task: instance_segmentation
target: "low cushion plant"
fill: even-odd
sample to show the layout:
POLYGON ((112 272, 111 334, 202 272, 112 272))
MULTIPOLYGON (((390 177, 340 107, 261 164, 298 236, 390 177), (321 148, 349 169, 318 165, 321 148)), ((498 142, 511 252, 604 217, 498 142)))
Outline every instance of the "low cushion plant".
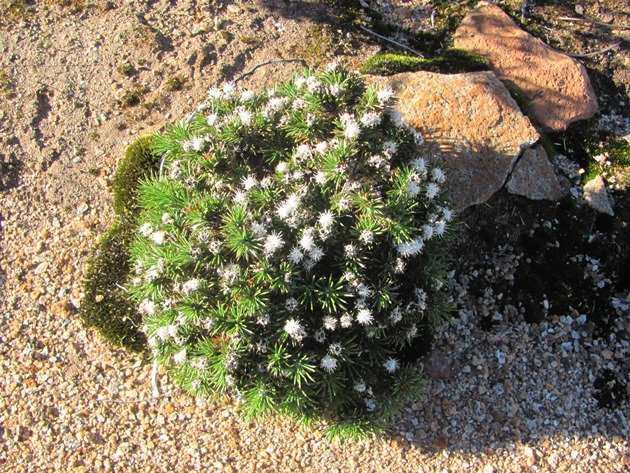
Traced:
POLYGON ((448 226, 452 215, 441 190, 445 173, 421 150, 422 139, 394 109, 393 90, 366 86, 362 78, 333 64, 325 70, 306 72, 260 95, 228 84, 209 92, 208 100, 195 112, 154 138, 153 155, 162 157, 158 170, 137 188, 137 219, 130 249, 131 271, 126 290, 137 305, 152 358, 167 368, 186 391, 199 396, 235 396, 245 414, 254 417, 281 412, 306 422, 325 421, 331 434, 357 435, 377 430, 422 388, 421 371, 402 354, 417 341, 420 333, 443 318, 448 306, 443 287, 448 226))

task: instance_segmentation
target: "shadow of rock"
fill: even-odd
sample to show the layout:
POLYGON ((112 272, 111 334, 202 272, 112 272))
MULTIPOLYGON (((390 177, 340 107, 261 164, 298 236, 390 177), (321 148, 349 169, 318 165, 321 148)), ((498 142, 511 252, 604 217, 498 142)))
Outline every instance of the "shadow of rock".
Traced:
POLYGON ((630 230, 625 223, 630 217, 630 192, 616 193, 617 218, 600 215, 569 197, 560 203, 535 202, 501 191, 484 205, 469 208, 461 216, 463 231, 454 251, 455 269, 450 285, 458 310, 451 323, 436 334, 433 353, 423 361, 429 382, 424 399, 407 407, 405 414, 393 424, 388 436, 412 448, 457 453, 497 450, 514 451, 516 445, 530 445, 535 454, 537 446, 548 442, 570 444, 576 438, 625 439, 630 431, 630 377, 629 348, 622 341, 630 336, 630 300, 624 309, 622 300, 630 294, 630 281, 624 268, 630 251, 630 230))

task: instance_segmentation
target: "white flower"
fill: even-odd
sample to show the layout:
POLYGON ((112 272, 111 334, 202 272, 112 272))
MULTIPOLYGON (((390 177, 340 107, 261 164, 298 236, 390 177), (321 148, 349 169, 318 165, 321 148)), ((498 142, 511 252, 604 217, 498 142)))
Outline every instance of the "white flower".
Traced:
POLYGON ((298 110, 305 108, 307 106, 307 102, 302 98, 301 97, 297 98, 293 101, 292 106, 293 109, 298 110))
POLYGON ((166 239, 166 233, 163 231, 157 231, 152 233, 150 238, 157 244, 160 245, 164 243, 166 239))
POLYGON ((379 168, 385 165, 386 161, 382 156, 378 155, 372 155, 368 160, 368 164, 369 164, 377 168, 379 168))
POLYGON ((408 331, 406 335, 409 340, 410 340, 416 337, 418 332, 418 330, 416 324, 412 324, 408 331))
POLYGON ((346 314, 340 318, 340 323, 342 328, 347 328, 351 326, 353 321, 352 315, 346 314))
POLYGON ((415 130, 413 130, 413 132, 414 140, 417 145, 421 145, 424 143, 424 139, 421 133, 420 133, 415 130))
POLYGON ((326 372, 330 373, 336 370, 337 366, 337 359, 329 355, 325 355, 322 359, 320 365, 326 372))
POLYGON ((255 94, 253 91, 247 90, 243 90, 241 93, 240 100, 243 102, 245 102, 253 100, 255 98, 255 94))
POLYGON ((406 266, 406 264, 402 258, 398 258, 397 257, 396 262, 394 269, 395 274, 403 274, 406 266))
POLYGON ((191 388, 196 391, 201 387, 201 381, 198 379, 194 379, 191 384, 191 388))
POLYGON ((300 341, 307 335, 304 329, 301 324, 294 319, 290 319, 285 322, 284 330, 289 336, 295 340, 300 341))
POLYGON ((326 335, 323 329, 319 329, 313 334, 313 338, 318 342, 320 343, 324 343, 326 338, 326 335))
POLYGON ((362 282, 361 282, 357 284, 355 289, 358 296, 362 298, 366 298, 370 296, 372 292, 371 288, 367 285, 362 282))
POLYGON ((285 301, 285 305, 286 309, 290 312, 293 312, 297 310, 299 305, 297 300, 294 298, 289 298, 285 301))
POLYGON ((316 93, 320 91, 321 90, 321 86, 322 84, 320 80, 313 76, 311 76, 306 79, 306 85, 308 90, 312 93, 316 93))
POLYGON ((382 148, 384 153, 391 156, 391 155, 395 154, 398 149, 398 145, 395 142, 391 141, 386 141, 385 143, 384 141, 382 148))
POLYGON ((329 94, 333 96, 333 97, 337 97, 341 94, 342 90, 341 86, 338 84, 332 84, 328 86, 328 90, 329 94))
POLYGON ((213 87, 208 90, 208 97, 214 99, 220 99, 222 96, 223 95, 221 90, 219 88, 213 87))
POLYGON ((394 358, 390 357, 383 364, 383 365, 387 372, 392 373, 393 373, 399 369, 399 360, 394 358))
POLYGON ((352 244, 348 244, 344 246, 344 253, 346 257, 350 258, 354 258, 357 254, 357 247, 352 244))
POLYGON ((427 198, 432 199, 436 197, 440 190, 439 186, 433 182, 430 182, 427 186, 426 191, 425 193, 427 198))
POLYGON ((255 186, 256 186, 257 182, 256 178, 252 175, 248 175, 247 177, 243 178, 243 179, 242 183, 245 190, 249 190, 255 186))
POLYGON ((322 228, 328 228, 333 225, 334 221, 334 215, 331 211, 327 210, 320 214, 318 219, 319 223, 322 228))
POLYGON ((411 166, 417 171, 423 174, 427 171, 426 161, 421 157, 417 157, 411 162, 411 166))
POLYGON ((412 182, 407 183, 406 190, 407 192, 410 196, 415 197, 420 193, 421 189, 420 185, 416 182, 412 182))
POLYGON ((359 240, 365 244, 369 244, 373 243, 374 239, 374 234, 372 231, 368 230, 363 230, 360 234, 359 236, 359 240))
POLYGON ((394 125, 400 128, 407 127, 408 123, 403 116, 398 110, 391 110, 390 113, 390 118, 394 125))
POLYGON ((310 250, 309 255, 310 259, 314 262, 317 262, 321 260, 321 259, 324 255, 325 254, 322 248, 318 246, 315 246, 310 250))
POLYGON ((442 183, 444 182, 446 178, 445 174, 442 169, 438 168, 433 168, 431 173, 432 175, 433 180, 437 182, 438 183, 442 183))
POLYGON ((302 144, 297 147, 293 155, 297 160, 303 160, 309 158, 311 155, 311 150, 310 146, 306 144, 302 144))
POLYGON ((315 151, 319 154, 323 154, 327 151, 329 146, 327 142, 325 141, 321 141, 323 142, 319 142, 315 147, 315 151))
POLYGON ((156 309, 157 309, 156 305, 153 301, 148 299, 144 299, 139 305, 137 310, 141 313, 149 315, 153 315, 156 313, 156 309))
POLYGON ((146 237, 149 237, 153 232, 153 228, 151 224, 147 222, 140 226, 139 229, 140 234, 146 237))
POLYGON ((206 117, 206 123, 211 126, 215 126, 214 125, 219 117, 216 113, 212 113, 206 117))
POLYGON ((445 234, 446 228, 446 222, 442 220, 440 220, 434 223, 434 231, 435 235, 439 236, 443 236, 445 234))
POLYGON ((241 107, 238 111, 238 115, 240 122, 244 125, 248 125, 251 123, 253 116, 252 112, 246 109, 242 108, 241 107))
POLYGON ((280 218, 284 220, 290 216, 297 208, 299 204, 300 200, 299 196, 295 194, 290 194, 287 198, 278 208, 276 212, 280 218))
POLYGON ((424 242, 419 237, 415 239, 407 242, 403 242, 397 245, 397 250, 402 257, 407 257, 414 256, 420 253, 424 247, 424 242))
POLYGON ((251 229, 255 236, 259 238, 261 238, 266 235, 267 231, 266 229, 266 225, 263 223, 258 222, 254 221, 251 225, 251 229))
POLYGON ((285 162, 280 162, 276 167, 276 172, 283 174, 287 172, 288 170, 288 164, 285 162))
POLYGON ((161 326, 156 330, 155 335, 157 338, 163 341, 169 338, 168 327, 166 326, 161 326))
POLYGON ((266 326, 269 322, 270 321, 270 317, 269 314, 265 313, 258 316, 256 323, 260 325, 266 326))
POLYGON ((295 79, 295 84, 296 88, 300 89, 301 88, 306 84, 306 78, 305 78, 301 76, 295 79))
POLYGON ((432 238, 434 230, 432 226, 430 225, 424 225, 422 226, 423 236, 423 240, 428 240, 432 238))
POLYGON ((441 208, 442 215, 444 219, 446 222, 450 222, 452 220, 453 216, 452 210, 447 208, 441 208))
POLYGON ((174 219, 173 218, 170 214, 166 213, 163 213, 162 218, 162 223, 168 225, 168 224, 172 224, 174 223, 174 219))
POLYGON ((185 362, 187 357, 186 348, 184 348, 173 356, 174 363, 181 364, 185 362))
POLYGON ((369 128, 371 128, 377 126, 381 121, 381 115, 377 113, 373 112, 368 112, 362 116, 360 120, 363 125, 369 128))
POLYGON ((315 175, 314 178, 315 182, 320 185, 322 185, 326 183, 326 173, 322 171, 318 171, 315 175))
POLYGON ((305 250, 308 251, 312 250, 314 246, 314 242, 313 233, 312 229, 307 229, 303 232, 302 236, 299 241, 299 245, 305 250))
POLYGON ((366 407, 366 409, 370 412, 371 412, 375 411, 376 407, 376 401, 372 398, 365 398, 364 400, 366 407))
POLYGON ((354 384, 354 388, 357 392, 361 393, 365 392, 367 386, 363 380, 364 379, 358 379, 354 384))
POLYGON ((303 260, 304 256, 303 254, 298 247, 293 247, 293 248, 289 254, 289 258, 290 260, 293 264, 297 264, 301 262, 303 260))
POLYGON ((356 319, 361 325, 369 325, 373 323, 374 318, 371 310, 367 308, 363 308, 358 311, 356 319))
POLYGON ((355 139, 359 137, 360 133, 360 129, 359 125, 355 122, 351 122, 347 123, 344 129, 344 136, 349 139, 355 139))
POLYGON ((334 342, 329 345, 328 351, 331 355, 338 356, 341 354, 342 350, 341 344, 338 342, 334 342))
POLYGON ((244 204, 247 203, 248 199, 247 195, 242 191, 238 190, 240 191, 235 192, 233 198, 234 203, 240 204, 244 204))
POLYGON ((400 307, 397 307, 391 312, 389 317, 392 324, 395 324, 402 320, 402 313, 400 307))
POLYGON ((324 328, 328 330, 333 331, 336 329, 337 324, 337 320, 335 317, 331 316, 325 316, 323 320, 324 328))
POLYGON ((339 63, 337 61, 333 61, 329 63, 328 63, 325 68, 326 72, 332 72, 336 71, 339 67, 339 63))
POLYGON ((185 282, 182 286, 182 292, 187 296, 189 296, 200 288, 202 284, 202 280, 197 278, 195 278, 185 282))
POLYGON ((221 247, 221 243, 219 241, 215 240, 214 240, 208 243, 208 249, 211 253, 215 254, 219 252, 221 247))
POLYGON ((387 87, 378 91, 377 95, 377 99, 379 103, 379 104, 383 105, 390 101, 393 97, 394 96, 394 92, 392 88, 388 87, 387 87))
POLYGON ((236 87, 235 84, 231 82, 228 82, 224 84, 222 89, 223 93, 226 98, 232 98, 236 91, 236 87))
POLYGON ((264 251, 267 256, 272 255, 276 251, 281 248, 284 244, 283 240, 280 233, 276 232, 273 232, 267 236, 264 245, 264 251))

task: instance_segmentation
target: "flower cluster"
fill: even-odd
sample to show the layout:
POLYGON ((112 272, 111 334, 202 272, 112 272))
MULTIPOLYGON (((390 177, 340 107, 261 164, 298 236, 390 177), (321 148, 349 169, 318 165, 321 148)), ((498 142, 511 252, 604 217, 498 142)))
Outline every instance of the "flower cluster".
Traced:
POLYGON ((394 91, 366 86, 360 77, 334 65, 323 71, 309 71, 260 95, 228 84, 209 90, 208 99, 197 111, 156 138, 156 152, 165 158, 159 175, 143 183, 138 194, 142 211, 132 252, 135 270, 129 288, 143 316, 144 326, 155 360, 171 367, 177 380, 188 390, 200 395, 237 394, 248 414, 257 415, 276 409, 301 417, 321 416, 327 419, 377 419, 391 415, 418 389, 421 379, 417 368, 400 356, 403 350, 414 344, 420 332, 441 316, 446 306, 441 288, 447 229, 453 215, 442 195, 444 173, 420 146, 422 139, 394 109, 394 91))

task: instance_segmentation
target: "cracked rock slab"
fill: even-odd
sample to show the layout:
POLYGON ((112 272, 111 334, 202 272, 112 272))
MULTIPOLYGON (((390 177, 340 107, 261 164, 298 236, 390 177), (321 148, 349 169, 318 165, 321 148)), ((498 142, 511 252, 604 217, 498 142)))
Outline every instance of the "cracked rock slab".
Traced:
POLYGON ((481 72, 447 75, 428 72, 400 73, 389 77, 369 77, 369 81, 380 86, 390 86, 395 90, 398 100, 397 107, 405 119, 424 136, 428 149, 442 156, 447 177, 447 184, 455 209, 460 210, 472 205, 485 202, 503 186, 521 151, 537 141, 540 136, 526 116, 524 116, 504 85, 492 72, 481 72))
POLYGON ((470 51, 488 58, 496 75, 502 80, 516 85, 529 101, 528 109, 533 119, 550 131, 564 131, 571 122, 592 117, 598 110, 597 99, 584 66, 576 60, 551 48, 541 41, 524 31, 505 13, 498 6, 485 2, 480 2, 464 19, 456 31, 454 37, 454 47, 470 51))
POLYGON ((562 195, 560 186, 546 152, 540 144, 535 147, 526 149, 521 157, 516 163, 511 175, 506 185, 507 191, 513 194, 521 195, 534 200, 559 200, 562 195))

